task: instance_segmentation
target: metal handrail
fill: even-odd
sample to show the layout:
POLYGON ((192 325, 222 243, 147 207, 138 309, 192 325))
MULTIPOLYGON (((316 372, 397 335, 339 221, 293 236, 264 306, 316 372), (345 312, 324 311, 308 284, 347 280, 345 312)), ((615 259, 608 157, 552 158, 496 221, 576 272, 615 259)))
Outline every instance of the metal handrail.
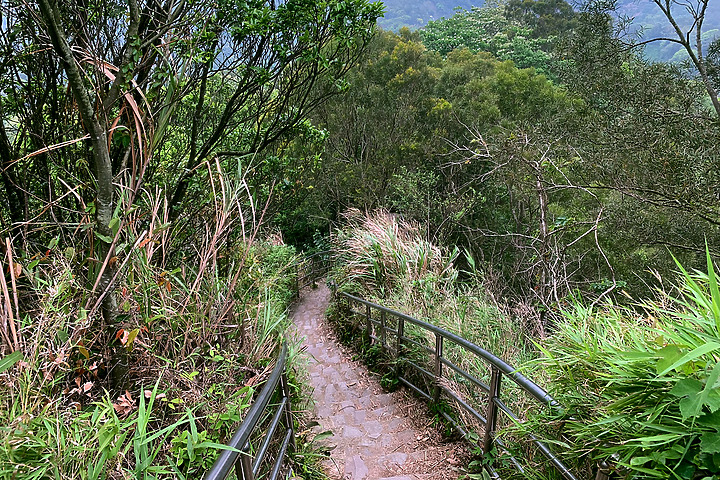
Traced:
POLYGON ((294 449, 294 427, 291 414, 291 405, 286 371, 287 365, 287 343, 284 341, 275 366, 261 391, 250 408, 245 418, 227 445, 229 448, 222 451, 211 468, 205 476, 203 480, 224 480, 235 467, 237 479, 254 480, 267 453, 270 442, 278 427, 282 422, 284 428, 283 441, 269 477, 270 480, 275 480, 278 476, 284 462, 288 448, 294 449), (281 398, 273 416, 260 448, 253 454, 250 441, 260 422, 266 409, 279 386, 281 398))
MULTIPOLYGON (((511 380, 523 391, 540 403, 561 412, 561 406, 550 394, 494 354, 451 332, 408 315, 344 292, 339 292, 333 281, 331 286, 335 295, 365 307, 365 313, 350 310, 356 314, 365 317, 365 338, 379 342, 385 351, 392 352, 400 359, 404 350, 404 345, 416 345, 434 356, 434 368, 432 372, 408 360, 404 362, 426 377, 430 377, 434 383, 433 392, 427 392, 401 375, 401 363, 397 361, 398 380, 431 402, 438 403, 442 395, 450 397, 486 427, 481 449, 486 453, 496 446, 504 452, 510 453, 502 442, 495 438, 498 409, 517 422, 519 418, 500 398, 502 378, 506 377, 511 380), (443 377, 443 366, 450 368, 489 395, 484 417, 471 405, 441 384, 443 377), (489 386, 442 355, 445 340, 450 341, 475 355, 491 367, 491 377, 489 386), (417 326, 435 335, 435 349, 429 348, 404 335, 406 322, 417 326), (397 328, 393 329, 387 325, 387 315, 397 318, 397 328), (371 310, 380 312, 380 319, 371 317, 371 310), (376 326, 381 328, 378 335, 373 335, 376 326), (389 335, 395 337, 393 342, 389 335)), ((204 480, 225 480, 234 466, 238 480, 255 480, 277 427, 283 422, 285 430, 278 454, 267 478, 276 480, 282 468, 288 448, 295 449, 295 438, 286 373, 287 346, 284 342, 276 364, 264 387, 250 408, 246 417, 228 444, 229 449, 223 450, 204 480), (282 387, 282 397, 273 415, 265 437, 255 455, 251 451, 250 440, 278 386, 282 387)), ((335 257, 334 252, 318 252, 297 262, 296 288, 298 292, 328 272, 333 265, 335 257)), ((557 471, 567 480, 578 480, 575 476, 550 449, 546 444, 530 434, 529 438, 557 471)), ((469 432, 455 421, 446 411, 440 414, 448 421, 467 439, 469 432)), ((522 474, 523 468, 511 454, 510 461, 522 474)), ((492 478, 501 478, 494 469, 488 468, 492 478)), ((598 470, 598 479, 603 472, 598 470)))
MULTIPOLYGON (((504 444, 495 438, 498 410, 510 416, 514 421, 518 421, 519 416, 510 410, 500 399, 502 380, 504 376, 516 384, 521 390, 540 403, 558 411, 562 411, 560 404, 546 391, 494 354, 451 332, 408 315, 333 288, 337 296, 366 308, 363 313, 350 309, 354 314, 365 317, 365 337, 371 341, 378 342, 385 351, 395 354, 397 361, 402 358, 405 344, 418 344, 405 335, 405 322, 413 324, 435 335, 435 349, 422 347, 434 357, 434 371, 431 372, 406 359, 403 364, 411 367, 422 376, 432 380, 434 387, 432 392, 427 392, 400 374, 401 370, 397 366, 398 380, 429 401, 438 404, 442 395, 448 396, 484 425, 485 431, 481 446, 482 451, 488 453, 495 445, 504 452, 509 453, 504 444), (441 384, 443 377, 443 366, 447 366, 489 395, 484 417, 471 405, 441 384), (443 345, 445 340, 453 342, 479 358, 490 367, 491 380, 488 386, 443 356, 443 345), (397 328, 390 328, 387 323, 387 315, 397 318, 397 328), (370 312, 374 310, 380 313, 380 319, 374 318, 370 312), (395 338, 388 339, 389 334, 395 338)), ((566 480, 577 480, 577 478, 550 449, 547 445, 531 434, 528 438, 566 480)), ((445 412, 441 412, 442 416, 451 423, 465 438, 469 433, 445 412)), ((511 454, 511 461, 522 474, 522 467, 511 454)), ((494 470, 490 469, 491 477, 500 478, 494 470)))
MULTIPOLYGON (((268 479, 274 480, 278 477, 289 449, 295 450, 295 436, 286 370, 287 366, 287 343, 284 342, 274 368, 263 388, 251 406, 245 418, 227 445, 229 448, 222 451, 211 468, 205 476, 203 480, 225 480, 234 467, 238 480, 255 480, 261 465, 267 454, 273 437, 279 425, 283 422, 285 430, 282 441, 268 479), (249 441, 257 429, 267 407, 279 386, 281 391, 281 398, 275 410, 264 438, 254 455, 249 441)), ((296 264, 296 292, 309 285, 328 272, 334 259, 334 252, 322 251, 302 258, 296 264)))
POLYGON ((296 264, 296 291, 298 292, 302 289, 310 285, 314 286, 317 279, 327 274, 334 264, 335 256, 335 251, 320 251, 313 254, 302 257, 296 264))

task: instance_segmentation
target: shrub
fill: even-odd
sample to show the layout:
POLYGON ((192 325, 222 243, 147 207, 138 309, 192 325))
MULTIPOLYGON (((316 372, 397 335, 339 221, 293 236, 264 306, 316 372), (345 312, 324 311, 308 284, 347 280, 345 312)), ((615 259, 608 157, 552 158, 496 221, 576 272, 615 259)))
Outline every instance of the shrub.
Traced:
POLYGON ((674 294, 662 294, 658 300, 642 304, 644 315, 632 310, 611 305, 595 310, 576 305, 543 349, 545 356, 537 362, 549 375, 560 402, 568 408, 563 429, 571 443, 574 454, 586 460, 605 460, 628 478, 716 478, 720 473, 720 296, 714 267, 707 255, 707 273, 685 271, 679 263, 681 274, 680 284, 674 294))

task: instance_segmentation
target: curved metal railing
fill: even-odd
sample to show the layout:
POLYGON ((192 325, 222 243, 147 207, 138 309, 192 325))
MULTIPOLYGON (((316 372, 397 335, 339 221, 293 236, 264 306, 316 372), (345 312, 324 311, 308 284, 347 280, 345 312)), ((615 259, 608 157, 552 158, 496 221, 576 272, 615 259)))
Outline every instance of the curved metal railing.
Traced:
POLYGON ((287 361, 287 344, 283 343, 276 365, 244 419, 228 444, 229 449, 224 449, 204 478, 204 480, 224 480, 234 468, 238 479, 253 480, 258 477, 278 427, 282 424, 281 436, 282 440, 277 451, 275 460, 271 462, 272 466, 263 478, 273 480, 277 479, 282 470, 288 449, 295 449, 295 438, 288 384, 286 373, 287 361), (264 437, 258 446, 251 443, 253 435, 261 424, 267 408, 276 392, 279 392, 279 399, 264 437))
MULTIPOLYGON (((508 455, 512 464, 522 475, 524 468, 511 453, 501 440, 496 438, 499 410, 515 422, 520 422, 521 415, 513 411, 501 398, 503 377, 509 379, 523 392, 542 405, 557 409, 561 407, 550 394, 494 354, 449 331, 402 313, 353 295, 336 291, 336 296, 348 302, 350 311, 364 320, 364 334, 367 340, 380 345, 385 352, 394 356, 397 379, 425 399, 438 405, 446 396, 484 427, 484 434, 480 446, 484 455, 496 448, 508 455), (489 383, 484 382, 451 361, 444 354, 446 342, 451 342, 473 355, 489 367, 489 383), (463 379, 481 390, 487 399, 483 408, 471 405, 472 401, 465 400, 447 386, 444 380, 444 367, 449 368, 463 379), (430 347, 406 335, 406 324, 412 324, 435 336, 435 348, 430 347), (424 368, 405 356, 406 351, 411 347, 430 354, 429 362, 433 367, 424 368), (427 391, 410 380, 408 375, 403 375, 405 366, 411 367, 416 375, 428 379, 433 391, 427 391), (361 311, 353 310, 353 305, 361 307, 361 311), (395 321, 389 321, 390 316, 395 321)), ((528 438, 538 449, 550 464, 565 480, 578 480, 574 474, 546 444, 530 434, 528 438)), ((439 409, 440 413, 465 439, 470 437, 467 426, 463 426, 445 411, 439 409)), ((494 478, 500 479, 499 474, 490 466, 487 471, 494 478)), ((606 478, 599 470, 597 478, 606 478)))
MULTIPOLYGON (((512 464, 520 473, 524 473, 523 467, 497 436, 498 412, 502 412, 515 422, 520 422, 520 416, 502 401, 502 378, 510 380, 523 392, 542 405, 555 409, 560 409, 558 402, 543 389, 504 361, 490 352, 451 332, 413 317, 347 293, 337 291, 337 285, 332 284, 336 297, 346 301, 352 313, 364 319, 364 335, 369 341, 378 343, 386 353, 394 354, 398 380, 424 398, 438 405, 445 396, 453 401, 485 428, 480 448, 485 455, 495 448, 509 455, 512 464), (444 354, 446 341, 455 344, 479 359, 489 367, 489 382, 484 382, 454 363, 444 354), (483 413, 445 385, 444 367, 449 368, 466 381, 480 389, 487 397, 483 413), (435 347, 431 348, 406 335, 406 324, 414 325, 435 336, 435 347), (411 345, 430 354, 434 371, 422 367, 405 356, 411 345), (404 366, 411 367, 417 376, 429 379, 433 391, 425 391, 404 374, 404 366), (364 311, 353 310, 353 305, 364 307, 364 311)), ((238 480, 256 480, 278 427, 283 424, 282 440, 271 468, 263 478, 276 480, 281 471, 288 451, 295 448, 295 440, 286 372, 287 345, 283 344, 278 360, 269 378, 228 445, 229 449, 223 450, 211 469, 205 476, 204 480, 224 480, 234 467, 238 480), (279 389, 280 397, 265 435, 255 451, 250 440, 259 426, 272 397, 279 389)), ((336 257, 332 252, 318 252, 299 261, 297 267, 297 291, 311 284, 330 270, 336 257)), ((528 438, 565 480, 578 480, 544 442, 529 433, 528 438)), ((466 438, 470 439, 469 430, 441 408, 440 414, 466 438)), ((499 474, 489 465, 487 469, 493 478, 500 479, 499 474)), ((595 479, 607 478, 606 471, 600 468, 595 479)))

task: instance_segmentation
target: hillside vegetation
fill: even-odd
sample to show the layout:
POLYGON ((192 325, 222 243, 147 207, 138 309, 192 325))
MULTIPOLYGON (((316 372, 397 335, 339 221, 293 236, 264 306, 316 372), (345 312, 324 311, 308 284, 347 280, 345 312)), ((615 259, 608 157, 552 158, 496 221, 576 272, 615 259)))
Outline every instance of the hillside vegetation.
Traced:
MULTIPOLYGON (((26 3, 0 0, 0 239, 0 479, 201 478, 227 443, 272 367, 288 323, 285 312, 295 294, 295 251, 269 223, 282 200, 298 193, 285 173, 312 168, 311 152, 321 133, 308 122, 309 111, 341 89, 341 82, 371 36, 381 6, 364 1, 206 2, 76 2, 48 0, 26 3)), ((298 470, 313 473, 312 460, 303 460, 298 470)))
MULTIPOLYGON (((444 328, 495 353, 546 387, 563 408, 553 413, 536 410, 527 398, 506 389, 502 401, 516 412, 525 412, 525 424, 506 423, 500 437, 534 478, 553 478, 554 473, 521 434, 530 433, 545 440, 575 474, 591 479, 601 462, 608 464, 611 474, 624 478, 713 478, 720 473, 720 434, 718 416, 720 409, 720 365, 717 355, 720 345, 720 292, 714 266, 707 255, 707 273, 689 273, 678 263, 679 276, 651 299, 627 308, 606 302, 591 306, 578 297, 570 298, 549 330, 527 317, 527 306, 499 302, 488 294, 488 286, 480 271, 464 271, 462 281, 456 263, 462 254, 445 250, 424 240, 418 226, 382 211, 367 215, 350 210, 347 226, 334 237, 340 261, 334 278, 345 291, 444 328)), ((444 356, 485 381, 487 367, 447 342, 444 356)), ((503 478, 527 478, 508 468, 508 456, 492 455, 482 461, 503 472, 503 478)), ((477 400, 477 394, 462 383, 451 384, 468 401, 477 400)), ((353 328, 343 316, 333 312, 341 336, 353 328)), ((473 258, 466 257, 468 265, 475 266, 473 258)), ((391 384, 392 372, 383 378, 391 384)))
MULTIPOLYGON (((385 13, 378 23, 382 28, 397 32, 403 27, 413 29, 423 29, 431 25, 434 21, 451 18, 460 10, 470 11, 484 7, 486 2, 482 0, 469 1, 455 0, 444 0, 432 2, 406 2, 394 0, 384 2, 386 7, 385 13)), ((606 4, 611 5, 619 25, 623 25, 622 35, 628 40, 643 41, 654 39, 675 37, 676 33, 654 1, 621 0, 606 4)), ((572 9, 579 11, 593 2, 582 2, 515 0, 505 3, 517 7, 542 5, 541 9, 536 9, 536 18, 552 23, 563 16, 563 10, 572 9)), ((682 46, 670 41, 659 41, 645 45, 644 54, 651 61, 668 62, 682 62, 688 59, 687 53, 682 46)), ((706 47, 715 39, 720 36, 720 6, 708 1, 705 16, 706 31, 703 36, 702 40, 706 47)), ((693 16, 685 9, 692 4, 683 4, 679 2, 670 2, 673 13, 677 16, 679 26, 685 30, 693 24, 693 16)), ((690 8, 698 10, 705 2, 694 3, 690 8)), ((488 3, 489 6, 494 5, 493 1, 488 3)))
MULTIPOLYGON (((203 474, 236 426, 270 367, 287 327, 284 313, 294 295, 296 254, 335 246, 346 254, 340 277, 348 288, 444 326, 535 372, 568 408, 567 417, 544 419, 562 430, 582 472, 608 458, 626 478, 711 478, 718 474, 719 297, 713 262, 720 254, 720 43, 715 38, 717 0, 687 4, 642 2, 690 61, 682 63, 651 62, 642 53, 642 40, 627 34, 612 2, 590 2, 575 10, 562 0, 514 0, 451 12, 436 1, 432 20, 416 11, 422 30, 377 28, 384 7, 391 15, 399 4, 351 0, 221 1, 0 1, 0 478, 196 478, 203 474)), ((297 452, 294 466, 308 478, 323 478, 313 463, 318 454, 297 452)))

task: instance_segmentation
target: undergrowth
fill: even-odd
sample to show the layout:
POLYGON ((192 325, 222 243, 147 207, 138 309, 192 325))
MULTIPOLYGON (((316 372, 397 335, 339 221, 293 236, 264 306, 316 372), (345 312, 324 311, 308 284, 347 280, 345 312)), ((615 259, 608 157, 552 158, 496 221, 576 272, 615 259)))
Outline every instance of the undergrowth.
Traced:
POLYGON ((118 308, 115 326, 110 327, 100 313, 98 295, 93 285, 92 252, 78 247, 83 240, 60 234, 44 246, 5 247, 2 261, 3 283, 12 286, 3 290, 0 354, 0 478, 17 479, 74 478, 82 479, 169 478, 200 478, 233 433, 269 371, 288 323, 286 310, 294 295, 294 249, 258 240, 258 224, 252 231, 238 226, 243 214, 240 202, 232 199, 237 192, 229 191, 204 213, 206 225, 193 233, 172 230, 165 201, 147 194, 144 208, 136 208, 118 232, 115 297, 118 308))
MULTIPOLYGON (((550 411, 519 400, 524 395, 508 381, 504 383, 502 400, 520 415, 521 424, 502 419, 499 437, 526 467, 523 474, 512 473, 509 458, 494 451, 484 454, 470 465, 480 470, 469 478, 489 478, 484 466, 491 465, 506 478, 561 478, 526 437, 531 433, 545 442, 579 478, 593 478, 602 464, 614 479, 719 479, 720 475, 720 286, 709 252, 706 272, 687 272, 678 262, 679 278, 675 286, 666 286, 655 299, 624 307, 613 304, 588 304, 578 297, 564 298, 565 309, 555 312, 557 320, 549 331, 512 314, 521 310, 493 302, 484 291, 479 271, 464 272, 462 283, 453 264, 454 256, 421 240, 417 227, 383 211, 363 216, 351 211, 348 226, 336 238, 341 261, 335 275, 340 289, 447 329, 496 354, 550 391, 561 407, 550 411)), ((364 311, 353 315, 340 303, 332 313, 346 338, 358 341, 364 334, 364 311)), ((445 355, 457 365, 484 380, 482 365, 460 350, 445 347, 445 355)), ((449 375, 448 386, 462 397, 484 404, 483 397, 475 395, 460 378, 449 375)), ((433 337, 406 327, 406 334, 427 347, 434 348, 433 337)), ((432 371, 430 362, 421 363, 423 352, 415 348, 413 361, 432 371)), ((456 419, 471 427, 473 422, 457 414, 458 408, 451 409, 456 419)), ((468 436, 480 440, 481 429, 473 429, 468 436)))
MULTIPOLYGON (((512 315, 510 310, 492 300, 484 290, 480 271, 459 272, 455 265, 459 251, 445 251, 423 239, 417 226, 397 216, 382 211, 364 215, 351 210, 347 215, 348 226, 336 235, 335 240, 339 256, 335 279, 341 291, 360 296, 390 309, 404 313, 454 333, 497 355, 513 365, 519 365, 537 355, 527 321, 512 315)), ((365 339, 364 311, 354 315, 340 301, 329 313, 341 340, 355 344, 362 351, 365 362, 378 366, 388 386, 395 387, 398 382, 395 372, 402 371, 404 376, 430 394, 436 388, 431 379, 405 366, 410 361, 432 372, 435 360, 422 349, 435 347, 435 336, 428 331, 405 322, 405 335, 418 345, 405 343, 403 357, 398 365, 376 345, 370 346, 365 339)), ((489 384, 489 370, 484 362, 452 342, 446 341, 444 345, 444 358, 489 384)), ((464 378, 446 367, 442 384, 470 404, 484 405, 486 396, 464 378)), ((433 407, 439 424, 448 429, 442 412, 451 416, 468 430, 468 437, 482 438, 482 425, 454 405, 442 404, 433 407)), ((507 382, 504 391, 506 401, 516 412, 530 412, 532 401, 507 382)), ((389 315, 387 321, 390 328, 397 329, 397 321, 389 315)), ((468 265, 475 265, 468 257, 468 265)))
POLYGON ((688 272, 678 263, 680 278, 677 286, 658 293, 658 299, 639 303, 634 310, 613 305, 592 309, 577 301, 543 349, 544 356, 536 361, 536 368, 549 372, 550 382, 559 399, 572 414, 560 419, 574 455, 582 458, 587 463, 607 462, 616 475, 626 478, 711 479, 720 477, 720 323, 720 292, 714 265, 707 254, 707 272, 688 272))
POLYGON ((334 237, 339 256, 336 281, 342 290, 354 294, 358 294, 392 309, 406 313, 455 333, 493 352, 514 365, 532 357, 534 348, 528 337, 531 332, 524 318, 514 317, 508 310, 489 297, 483 286, 480 271, 461 272, 467 280, 460 281, 460 273, 454 265, 460 251, 447 252, 421 238, 419 226, 383 211, 365 215, 355 210, 347 212, 348 226, 334 237))

